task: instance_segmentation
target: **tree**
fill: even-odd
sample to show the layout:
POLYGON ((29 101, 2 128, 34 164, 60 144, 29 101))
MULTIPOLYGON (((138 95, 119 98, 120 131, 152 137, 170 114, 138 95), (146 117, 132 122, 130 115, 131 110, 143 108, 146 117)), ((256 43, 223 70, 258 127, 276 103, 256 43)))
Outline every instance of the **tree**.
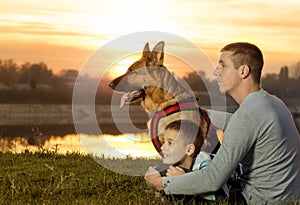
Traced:
POLYGON ((48 69, 47 65, 45 63, 41 62, 40 63, 34 64, 26 63, 22 65, 21 72, 21 76, 19 80, 19 83, 28 83, 30 88, 33 89, 35 89, 36 88, 38 84, 44 84, 51 85, 55 76, 53 74, 51 69, 48 69))
POLYGON ((74 78, 75 78, 75 80, 78 75, 78 71, 74 69, 64 69, 59 72, 59 76, 66 78, 74 78))
POLYGON ((292 69, 290 69, 291 73, 290 71, 290 77, 293 78, 300 78, 300 61, 297 62, 289 67, 292 69))
POLYGON ((278 84, 278 75, 273 73, 268 73, 270 74, 266 74, 264 78, 262 78, 262 87, 269 92, 275 95, 278 95, 280 87, 278 84))
POLYGON ((279 74, 279 83, 281 86, 281 88, 279 92, 279 96, 282 97, 287 97, 288 93, 288 86, 289 82, 287 81, 289 81, 288 72, 288 67, 286 66, 282 66, 284 67, 281 67, 279 74))
POLYGON ((289 77, 288 76, 288 67, 286 66, 282 66, 284 67, 281 67, 279 75, 279 80, 284 82, 288 81, 289 77))
POLYGON ((19 76, 19 68, 17 64, 12 60, 14 59, 9 59, 7 60, 0 60, 0 82, 7 86, 11 87, 12 86, 16 83, 17 83, 19 76))
POLYGON ((196 72, 191 72, 185 77, 183 77, 183 81, 184 79, 189 85, 192 89, 200 92, 206 92, 207 90, 206 86, 204 82, 208 81, 205 77, 205 72, 202 71, 198 73, 196 72))

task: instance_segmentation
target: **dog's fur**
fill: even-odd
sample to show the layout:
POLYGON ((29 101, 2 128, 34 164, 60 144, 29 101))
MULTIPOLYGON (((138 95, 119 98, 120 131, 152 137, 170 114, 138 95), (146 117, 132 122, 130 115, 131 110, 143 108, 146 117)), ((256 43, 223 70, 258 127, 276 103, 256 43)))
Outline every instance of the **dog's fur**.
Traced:
MULTIPOLYGON (((141 58, 130 66, 125 74, 116 78, 110 82, 109 86, 116 91, 123 92, 130 92, 136 90, 138 94, 137 94, 129 101, 132 102, 141 99, 141 104, 147 113, 151 114, 157 111, 162 110, 170 106, 185 100, 190 99, 196 100, 193 94, 184 88, 174 77, 163 64, 164 60, 164 42, 160 41, 150 52, 149 44, 147 42, 143 50, 141 58)), ((203 132, 201 133, 206 133, 208 125, 203 116, 197 111, 192 111, 189 113, 176 115, 166 122, 164 123, 169 123, 176 120, 185 119, 199 123, 199 127, 203 132)), ((162 126, 158 129, 162 130, 162 126)))

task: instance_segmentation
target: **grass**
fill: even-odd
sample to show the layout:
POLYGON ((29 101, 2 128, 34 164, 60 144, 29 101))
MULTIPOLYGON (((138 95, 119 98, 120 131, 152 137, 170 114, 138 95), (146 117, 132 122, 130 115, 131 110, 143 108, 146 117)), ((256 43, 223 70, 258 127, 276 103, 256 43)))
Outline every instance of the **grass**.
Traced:
MULTIPOLYGON (((107 169, 102 166, 89 156, 73 153, 62 155, 57 154, 53 151, 44 151, 33 153, 28 151, 20 154, 10 152, 4 153, 0 153, 0 204, 82 204, 159 204, 159 200, 148 189, 142 176, 130 176, 114 172, 107 169)), ((146 163, 145 166, 138 167, 148 167, 148 165, 155 162, 155 160, 133 159, 129 157, 128 159, 105 159, 107 163, 123 163, 122 166, 128 163, 124 170, 129 170, 133 163, 146 163)), ((181 204, 173 202, 166 202, 166 204, 181 204)))
MULTIPOLYGON (((142 205, 159 204, 159 200, 149 191, 145 182, 142 176, 131 176, 117 173, 107 169, 102 166, 103 162, 98 163, 91 157, 76 153, 71 153, 64 155, 60 155, 53 151, 42 150, 42 151, 33 153, 28 151, 19 154, 10 152, 0 153, 0 204, 71 204, 102 204, 113 204, 142 205)), ((133 165, 140 164, 141 172, 151 164, 157 163, 157 160, 134 159, 130 158, 124 159, 97 159, 102 160, 109 164, 118 164, 129 173, 130 169, 136 169, 133 165)), ((168 201, 164 204, 185 204, 181 202, 168 201)), ((212 204, 228 204, 225 202, 211 203, 212 204)), ((300 202, 296 201, 291 204, 297 204, 300 202)), ((193 200, 190 204, 196 204, 193 200)))
POLYGON ((104 168, 93 160, 91 157, 78 154, 59 155, 50 153, 33 153, 27 152, 22 154, 6 153, 0 153, 0 171, 1 175, 0 182, 0 204, 151 204, 155 204, 156 200, 152 195, 145 192, 146 188, 146 184, 141 176, 131 176, 121 175, 104 168))

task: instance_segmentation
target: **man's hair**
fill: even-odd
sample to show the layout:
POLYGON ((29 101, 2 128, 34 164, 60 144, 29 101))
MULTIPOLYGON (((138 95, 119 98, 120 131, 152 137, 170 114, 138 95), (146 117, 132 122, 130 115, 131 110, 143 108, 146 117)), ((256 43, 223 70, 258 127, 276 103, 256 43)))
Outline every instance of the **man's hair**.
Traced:
POLYGON ((228 51, 232 51, 233 53, 232 57, 232 61, 237 69, 239 67, 242 65, 247 65, 250 69, 250 74, 253 78, 254 82, 260 84, 261 74, 264 62, 262 53, 260 49, 255 45, 250 43, 244 42, 239 42, 235 43, 232 43, 227 45, 220 50, 220 52, 228 51))
POLYGON ((178 121, 171 122, 171 123, 167 125, 166 130, 175 130, 178 132, 178 136, 184 137, 184 141, 186 145, 191 144, 191 143, 195 145, 195 150, 192 156, 194 157, 195 156, 199 153, 204 143, 205 135, 199 127, 198 125, 191 121, 187 120, 176 120, 178 121))

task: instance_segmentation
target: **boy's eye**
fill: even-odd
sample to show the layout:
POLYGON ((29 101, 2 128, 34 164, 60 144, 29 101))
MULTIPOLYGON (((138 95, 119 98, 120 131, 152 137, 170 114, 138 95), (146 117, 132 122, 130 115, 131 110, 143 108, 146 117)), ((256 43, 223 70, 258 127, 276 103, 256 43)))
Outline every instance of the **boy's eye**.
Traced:
POLYGON ((159 136, 159 140, 161 143, 162 144, 166 143, 165 142, 165 140, 163 136, 159 136))

